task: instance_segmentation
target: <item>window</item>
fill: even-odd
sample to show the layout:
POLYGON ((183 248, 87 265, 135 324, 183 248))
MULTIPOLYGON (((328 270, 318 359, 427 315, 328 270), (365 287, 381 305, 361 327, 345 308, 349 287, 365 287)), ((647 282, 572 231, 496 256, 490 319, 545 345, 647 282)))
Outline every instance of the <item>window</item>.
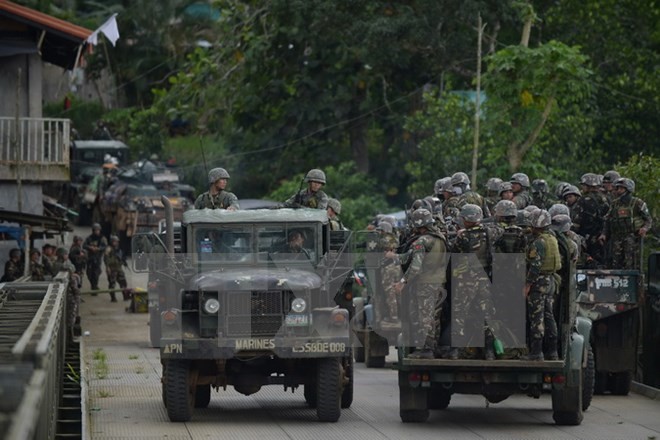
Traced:
POLYGON ((252 242, 252 232, 250 228, 238 227, 227 227, 219 228, 201 228, 197 230, 195 235, 197 252, 200 261, 246 262, 252 261, 252 255, 253 251, 252 242))

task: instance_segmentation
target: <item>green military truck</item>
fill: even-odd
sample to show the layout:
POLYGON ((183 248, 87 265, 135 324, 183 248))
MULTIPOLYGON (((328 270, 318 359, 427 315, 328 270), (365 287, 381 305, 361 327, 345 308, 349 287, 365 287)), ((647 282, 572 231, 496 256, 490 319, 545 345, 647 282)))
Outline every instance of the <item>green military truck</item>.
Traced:
POLYGON ((579 315, 589 319, 593 322, 593 330, 591 334, 591 345, 593 350, 595 363, 595 394, 602 394, 608 390, 614 395, 628 395, 634 374, 637 368, 637 359, 640 323, 640 301, 644 290, 643 273, 636 270, 614 270, 578 269, 577 275, 579 315))
POLYGON ((159 344, 163 371, 162 396, 170 421, 183 422, 191 419, 194 408, 208 407, 212 390, 231 386, 242 394, 251 395, 266 385, 279 385, 294 391, 302 385, 306 402, 315 409, 319 421, 335 422, 340 417, 341 409, 350 407, 353 397, 353 369, 349 327, 352 304, 344 286, 352 271, 351 232, 331 232, 325 210, 296 209, 262 209, 247 211, 191 210, 184 213, 180 231, 180 252, 175 254, 171 205, 163 198, 169 213, 165 244, 154 233, 140 234, 133 239, 135 270, 149 270, 149 295, 156 298, 158 317, 161 331, 159 344))
MULTIPOLYGON (((556 298, 556 318, 559 336, 559 359, 540 361, 525 360, 520 356, 513 355, 493 360, 475 359, 416 359, 408 357, 411 347, 399 346, 399 359, 397 365, 400 402, 400 417, 403 422, 424 422, 429 416, 429 409, 447 409, 453 394, 482 394, 490 403, 498 403, 514 394, 522 394, 538 398, 545 392, 551 393, 553 418, 558 425, 579 425, 583 419, 583 411, 589 407, 593 391, 593 360, 589 346, 591 323, 588 319, 577 316, 576 298, 577 294, 575 269, 569 264, 563 264, 561 275, 562 283, 556 298)), ((568 261, 566 248, 560 245, 564 263, 568 261)), ((505 350, 505 354, 516 352, 505 350)))

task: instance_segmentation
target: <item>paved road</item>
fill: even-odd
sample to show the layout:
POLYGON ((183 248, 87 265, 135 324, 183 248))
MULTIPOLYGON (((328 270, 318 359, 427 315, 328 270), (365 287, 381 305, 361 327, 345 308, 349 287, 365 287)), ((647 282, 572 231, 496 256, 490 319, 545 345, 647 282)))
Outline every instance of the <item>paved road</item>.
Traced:
MULTIPOLYGON (((81 308, 84 330, 91 332, 83 338, 88 392, 88 430, 92 440, 147 439, 328 439, 348 440, 393 439, 630 439, 660 439, 660 402, 635 394, 626 397, 596 396, 581 425, 576 427, 558 427, 553 424, 549 395, 539 399, 513 397, 501 403, 488 406, 482 397, 455 395, 448 410, 432 412, 428 422, 423 424, 402 424, 399 419, 397 380, 394 371, 387 369, 366 369, 362 363, 357 366, 355 374, 355 399, 351 409, 343 411, 338 423, 318 423, 315 411, 306 406, 301 390, 284 392, 280 386, 265 387, 259 392, 247 398, 231 389, 213 393, 209 408, 196 411, 190 423, 169 423, 161 399, 159 351, 148 347, 148 315, 125 313, 126 303, 110 303, 107 293, 94 297, 86 296, 81 308), (94 353, 105 355, 105 363, 95 359, 94 353)), ((144 283, 144 277, 129 273, 129 285, 136 286, 144 283)), ((101 289, 107 284, 103 275, 101 289)))

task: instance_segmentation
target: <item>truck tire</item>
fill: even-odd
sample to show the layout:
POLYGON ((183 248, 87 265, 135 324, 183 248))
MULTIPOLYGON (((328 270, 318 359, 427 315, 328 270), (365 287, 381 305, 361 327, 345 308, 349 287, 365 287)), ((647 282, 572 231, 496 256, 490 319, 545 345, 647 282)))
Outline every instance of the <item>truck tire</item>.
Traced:
POLYGON ((344 385, 343 390, 341 396, 341 408, 344 409, 350 408, 352 404, 353 400, 354 384, 354 367, 353 358, 352 354, 344 358, 344 378, 347 379, 347 383, 344 385))
POLYGON ((613 395, 619 395, 624 396, 629 394, 631 388, 632 380, 632 371, 626 371, 622 372, 613 373, 611 379, 611 391, 613 395))
POLYGON ((583 370, 583 376, 582 405, 582 410, 585 411, 589 408, 595 389, 595 380, 596 376, 595 369, 595 362, 593 350, 590 344, 588 345, 587 362, 586 366, 583 370))
POLYGON ((385 356, 369 356, 368 352, 365 351, 365 363, 366 367, 371 368, 383 368, 385 365, 385 356))
POLYGON ((444 410, 448 407, 451 400, 452 393, 447 390, 441 387, 435 386, 432 385, 428 393, 428 409, 433 410, 444 410))
POLYGON ((570 425, 572 426, 581 424, 583 417, 582 401, 583 386, 582 382, 584 372, 580 371, 577 378, 578 386, 566 386, 562 389, 557 389, 552 391, 553 419, 557 425, 570 425))
POLYGON ((192 372, 189 360, 168 360, 165 372, 165 394, 166 406, 169 419, 173 422, 186 422, 191 419, 195 403, 196 388, 193 382, 192 372))
POLYGON ((338 358, 326 358, 318 360, 317 373, 317 416, 319 421, 328 422, 335 422, 339 419, 341 412, 341 367, 338 358))
POLYGON ((363 346, 355 346, 353 349, 355 362, 358 363, 365 362, 365 350, 363 346))
POLYGON ((398 373, 399 391, 399 404, 401 421, 405 423, 421 423, 426 421, 429 416, 429 395, 428 388, 416 387, 410 387, 408 380, 408 373, 400 370, 398 373))
POLYGON ((598 395, 602 395, 607 391, 608 387, 608 374, 605 372, 601 372, 595 371, 594 390, 594 394, 598 395))
POLYGON ((207 408, 210 402, 211 398, 211 384, 205 385, 197 385, 195 393, 195 408, 207 408))

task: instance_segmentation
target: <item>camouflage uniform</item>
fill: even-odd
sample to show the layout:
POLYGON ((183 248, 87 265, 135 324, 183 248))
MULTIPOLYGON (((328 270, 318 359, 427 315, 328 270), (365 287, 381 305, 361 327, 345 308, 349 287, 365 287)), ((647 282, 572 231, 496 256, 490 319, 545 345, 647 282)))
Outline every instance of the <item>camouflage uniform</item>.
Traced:
POLYGON ((627 192, 613 201, 606 217, 603 233, 609 241, 609 253, 610 267, 618 269, 640 269, 639 265, 641 256, 641 250, 639 232, 642 227, 649 231, 653 222, 645 202, 639 198, 632 196, 631 192, 627 192))
POLYGON ((5 263, 4 273, 1 282, 8 282, 13 281, 22 276, 22 271, 19 263, 11 259, 5 263))
POLYGON ((557 240, 552 232, 544 230, 539 233, 535 233, 533 239, 527 250, 527 269, 526 282, 530 289, 527 297, 528 311, 528 320, 531 358, 537 360, 543 360, 543 341, 544 337, 554 341, 555 347, 557 338, 557 326, 554 316, 554 300, 557 287, 554 274, 561 269, 561 259, 557 240))
POLYGON ((302 189, 296 194, 290 197, 284 204, 287 207, 305 207, 315 209, 327 209, 328 197, 324 191, 320 190, 313 192, 307 189, 302 189))
POLYGON ((123 289, 127 287, 127 283, 123 267, 126 263, 124 262, 123 253, 118 247, 108 246, 105 250, 103 259, 105 263, 109 289, 114 289, 116 282, 123 289))
POLYGON ((91 288, 94 290, 98 290, 98 283, 101 272, 101 266, 103 255, 108 244, 107 239, 99 233, 99 234, 93 233, 85 239, 83 246, 88 255, 87 266, 87 276, 90 282, 91 288))
POLYGON ((522 190, 514 195, 513 201, 516 205, 518 209, 523 209, 531 204, 532 204, 532 198, 530 194, 526 189, 522 189, 522 190))
POLYGON ((31 280, 34 281, 45 281, 45 269, 43 265, 37 260, 38 261, 31 260, 30 264, 31 280))
MULTIPOLYGON (((390 320, 397 320, 399 315, 399 308, 397 300, 398 295, 394 285, 402 278, 402 272, 401 267, 396 261, 389 259, 384 259, 381 268, 381 282, 383 291, 385 295, 386 303, 390 320)), ((384 232, 381 237, 380 244, 381 249, 385 251, 395 251, 398 245, 398 241, 392 233, 384 232)))
POLYGON ((78 245, 74 242, 71 246, 69 250, 69 254, 70 260, 73 264, 75 268, 75 271, 81 279, 81 281, 87 265, 87 256, 83 248, 82 244, 78 245))
MULTIPOLYGON (((402 301, 410 326, 408 337, 412 337, 411 342, 422 351, 431 351, 431 358, 436 345, 437 332, 436 323, 442 303, 446 297, 445 285, 446 279, 445 271, 447 259, 445 238, 433 227, 429 225, 425 232, 413 242, 410 250, 404 254, 399 254, 399 260, 405 269, 402 280, 406 285, 402 293, 402 301)), ((431 219, 431 212, 424 208, 417 211, 425 211, 431 219)))
POLYGON ((79 321, 80 293, 79 287, 81 284, 81 280, 76 272, 73 264, 68 258, 68 252, 62 248, 58 249, 58 250, 58 256, 53 266, 56 273, 63 271, 69 273, 69 280, 67 292, 67 325, 71 330, 79 321), (64 257, 65 253, 67 257, 64 257))
POLYGON ((493 242, 492 231, 479 224, 460 231, 452 247, 452 254, 475 254, 480 264, 476 266, 470 264, 469 260, 464 256, 453 255, 451 260, 457 264, 452 264, 452 293, 451 297, 452 311, 452 333, 451 343, 452 347, 482 347, 482 336, 486 335, 486 347, 492 348, 493 334, 490 324, 494 311, 494 307, 490 293, 490 279, 492 267, 492 259, 491 246, 493 242), (477 322, 469 317, 483 316, 485 321, 477 322))
MULTIPOLYGON (((47 255, 45 251, 42 255, 41 265, 42 264, 44 266, 45 276, 49 276, 53 277, 58 274, 57 273, 54 269, 54 263, 56 259, 57 258, 53 255, 47 255)), ((44 250, 46 249, 44 246, 44 250)))
POLYGON ((239 209, 238 197, 233 192, 222 190, 214 195, 211 195, 209 191, 202 194, 195 200, 194 207, 196 209, 202 209, 206 208, 213 209, 226 209, 230 208, 235 209, 239 209))
POLYGON ((596 265, 603 265, 605 260, 603 245, 597 240, 603 228, 603 220, 609 209, 609 204, 605 195, 596 190, 586 190, 573 206, 571 219, 573 223, 572 229, 584 238, 587 256, 587 259, 592 259, 596 265))

